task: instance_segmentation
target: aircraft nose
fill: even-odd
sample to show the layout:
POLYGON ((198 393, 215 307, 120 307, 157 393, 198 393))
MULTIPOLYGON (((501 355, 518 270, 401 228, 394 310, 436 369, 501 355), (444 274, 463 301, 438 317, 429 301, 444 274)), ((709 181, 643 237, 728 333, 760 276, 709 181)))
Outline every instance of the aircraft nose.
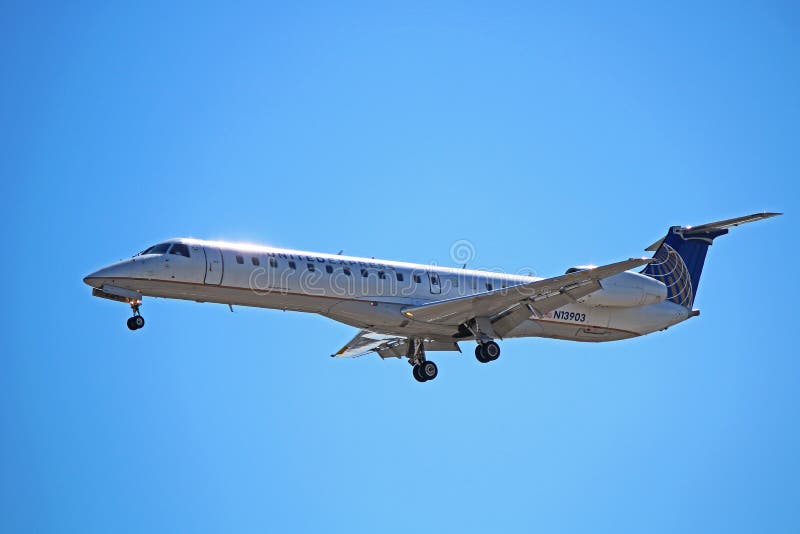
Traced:
POLYGON ((100 270, 93 272, 89 274, 83 278, 83 282, 91 287, 100 288, 102 284, 102 279, 106 277, 104 274, 105 269, 100 269, 100 270))
POLYGON ((99 288, 110 279, 119 278, 123 278, 129 276, 132 267, 129 261, 123 261, 118 263, 107 266, 89 274, 83 278, 84 283, 92 287, 99 288))

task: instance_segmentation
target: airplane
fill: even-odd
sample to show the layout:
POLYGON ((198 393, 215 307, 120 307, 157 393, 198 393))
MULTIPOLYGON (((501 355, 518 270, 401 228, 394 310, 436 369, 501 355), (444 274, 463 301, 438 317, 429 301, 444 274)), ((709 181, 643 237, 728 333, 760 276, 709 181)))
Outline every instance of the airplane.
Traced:
POLYGON ((475 341, 475 356, 480 363, 494 362, 501 355, 498 340, 523 337, 540 337, 586 342, 604 342, 631 338, 666 329, 700 314, 693 306, 708 247, 732 227, 782 214, 765 212, 694 226, 672 226, 664 237, 645 249, 655 253, 649 258, 633 258, 601 266, 582 265, 568 268, 563 275, 546 278, 295 250, 248 244, 185 238, 170 239, 147 248, 131 258, 94 271, 83 279, 95 296, 129 304, 133 313, 126 323, 130 330, 139 330, 146 324, 139 310, 145 296, 227 304, 234 305, 314 313, 360 329, 357 335, 333 356, 339 358, 376 353, 382 358, 407 358, 417 382, 433 381, 438 375, 438 366, 426 356, 432 351, 460 351, 459 342, 475 341))

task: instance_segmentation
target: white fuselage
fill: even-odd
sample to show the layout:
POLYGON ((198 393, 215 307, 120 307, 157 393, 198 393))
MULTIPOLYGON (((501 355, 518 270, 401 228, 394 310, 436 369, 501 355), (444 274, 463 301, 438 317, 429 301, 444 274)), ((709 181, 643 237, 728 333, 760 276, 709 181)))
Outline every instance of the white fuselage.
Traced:
MULTIPOLYGON (((185 244, 188 254, 142 254, 99 270, 85 278, 86 283, 110 293, 129 291, 145 296, 179 299, 315 313, 362 329, 408 336, 448 336, 456 341, 474 338, 457 325, 421 323, 402 314, 403 309, 445 299, 460 297, 540 280, 536 277, 291 250, 262 246, 178 238, 168 242, 185 244)), ((639 274, 626 272, 603 282, 604 290, 540 317, 531 316, 503 337, 544 337, 583 341, 609 341, 637 336, 664 329, 689 317, 689 309, 664 299, 658 282, 639 274)))

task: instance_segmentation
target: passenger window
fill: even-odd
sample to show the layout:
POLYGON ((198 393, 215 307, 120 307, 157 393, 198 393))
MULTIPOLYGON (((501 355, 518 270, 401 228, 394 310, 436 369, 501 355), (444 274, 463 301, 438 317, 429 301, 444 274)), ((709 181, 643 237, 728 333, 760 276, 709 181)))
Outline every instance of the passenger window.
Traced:
POLYGON ((385 279, 385 272, 379 269, 378 274, 379 279, 385 279))
POLYGON ((351 271, 349 267, 343 267, 343 271, 345 275, 350 276, 351 276, 351 271))
MULTIPOLYGON (((296 269, 296 265, 295 261, 289 261, 288 264, 290 268, 290 269, 294 270, 296 269)), ((275 266, 278 264, 276 262, 276 265, 272 265, 275 266)), ((271 264, 272 262, 273 258, 272 260, 271 258, 271 264)))
POLYGON ((400 272, 396 272, 396 277, 397 281, 401 281, 401 283, 404 279, 403 274, 400 272))
POLYGON ((315 271, 315 267, 314 263, 309 262, 307 265, 308 271, 313 272, 315 271))
POLYGON ((327 265, 326 264, 325 269, 328 274, 332 274, 333 272, 333 268, 331 265, 327 265))
POLYGON ((421 283, 421 276, 416 274, 412 276, 415 283, 421 283))
POLYGON ((252 265, 257 266, 261 265, 260 264, 260 261, 258 257, 251 257, 251 259, 252 265))
POLYGON ((244 262, 243 256, 239 255, 236 255, 235 259, 237 264, 243 264, 244 262))
MULTIPOLYGON (((275 268, 277 268, 278 264, 277 259, 273 257, 270 257, 269 261, 270 267, 275 268)), ((290 267, 294 268, 294 262, 290 262, 290 267)))
POLYGON ((494 288, 493 287, 492 283, 488 282, 486 282, 486 287, 487 291, 490 291, 494 288))
POLYGON ((432 275, 431 278, 431 283, 435 285, 438 285, 439 283, 439 279, 437 275, 432 275))
POLYGON ((366 277, 368 276, 368 272, 367 269, 363 269, 363 267, 360 272, 361 272, 362 277, 366 277))

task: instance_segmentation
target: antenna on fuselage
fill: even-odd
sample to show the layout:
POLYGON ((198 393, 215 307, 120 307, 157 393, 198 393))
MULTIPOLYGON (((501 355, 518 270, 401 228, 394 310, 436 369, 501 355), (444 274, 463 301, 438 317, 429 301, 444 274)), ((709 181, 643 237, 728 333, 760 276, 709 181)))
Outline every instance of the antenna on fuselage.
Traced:
POLYGON ((344 251, 344 249, 342 249, 336 254, 338 255, 342 255, 344 251))

